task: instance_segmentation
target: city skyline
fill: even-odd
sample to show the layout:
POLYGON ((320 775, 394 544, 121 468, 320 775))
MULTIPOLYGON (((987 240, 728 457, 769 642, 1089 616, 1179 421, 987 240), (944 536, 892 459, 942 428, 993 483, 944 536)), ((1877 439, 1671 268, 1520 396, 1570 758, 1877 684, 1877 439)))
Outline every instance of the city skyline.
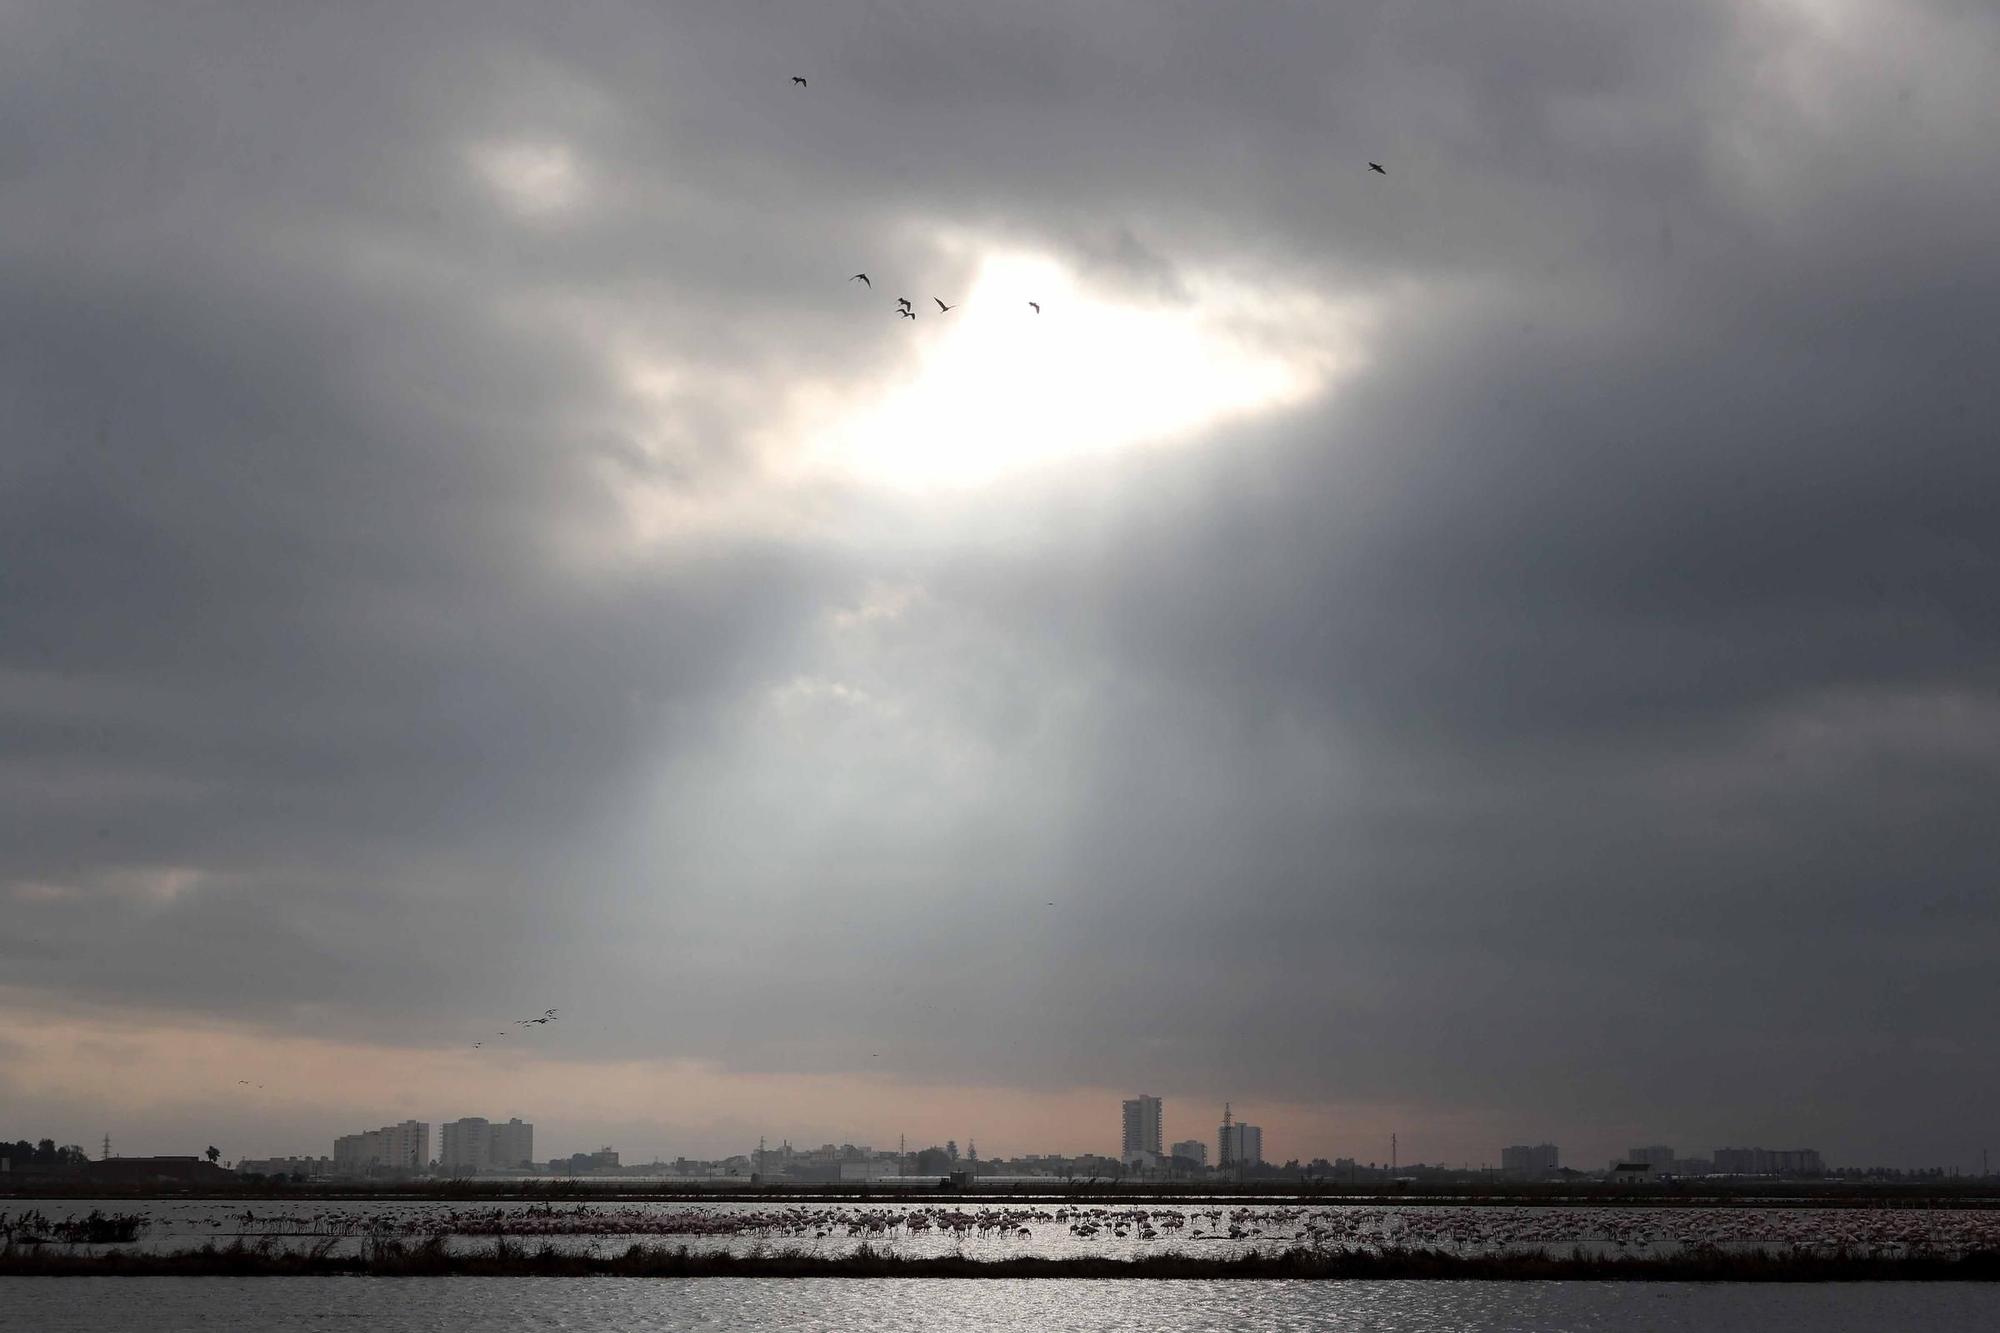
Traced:
MULTIPOLYGON (((1130 1100, 1116 1089, 1078 1090, 1056 1108, 1037 1098, 1035 1122, 1042 1127, 1019 1137, 989 1131, 991 1104, 949 1102, 913 1123, 884 1120, 865 1130, 863 1117, 845 1118, 836 1125, 805 1114, 771 1118, 758 1133, 772 1141, 880 1143, 896 1140, 987 1139, 990 1157, 1050 1152, 1120 1156, 1121 1135, 1088 1127, 1105 1119, 1106 1108, 1130 1100)), ((260 1110, 189 1121, 180 1129, 168 1128, 171 1117, 26 1126, 61 1141, 92 1145, 108 1133, 137 1156, 185 1151, 188 1142, 224 1137, 239 1145, 230 1155, 256 1158, 320 1154, 331 1140, 383 1115, 361 1096, 346 1111, 317 1107, 311 1113, 285 1112, 282 1092, 255 1101, 303 1127, 297 1132, 274 1128, 260 1110)), ((1502 1145, 1547 1143, 1548 1134, 1521 1137, 1505 1122, 1491 1130, 1428 1134, 1417 1116, 1405 1122, 1380 1117, 1369 1126, 1337 1123, 1338 1110, 1259 1103, 1256 1114, 1267 1125, 1284 1126, 1278 1141, 1287 1146, 1278 1160, 1346 1157, 1388 1163, 1390 1136, 1400 1136, 1402 1161, 1500 1169, 1502 1145)), ((1985 1164, 1984 1145, 1926 1152, 1921 1144, 1906 1158, 1883 1156, 1837 1143, 1802 1121, 1775 1116, 1753 1123, 1723 1123, 1699 1132, 1660 1133, 1662 1126, 1638 1121, 1624 1129, 1597 1127, 1555 1137, 1567 1166, 1647 1156, 1631 1144, 1651 1138, 1704 1145, 1700 1151, 1740 1142, 1818 1143, 1828 1161, 1843 1165, 1978 1170, 1985 1164)), ((534 1123, 537 1140, 583 1152, 611 1141, 633 1144, 635 1159, 720 1158, 746 1152, 740 1116, 733 1112, 674 1128, 653 1119, 537 1114, 508 1110, 497 1123, 520 1118, 534 1123)), ((1214 1119, 1202 1099, 1170 1092, 1160 1095, 1163 1138, 1187 1138, 1185 1131, 1214 1119)), ((420 1110, 412 1117, 438 1127, 464 1117, 420 1110)), ((1217 1165, 1215 1126, 1196 1130, 1217 1165)), ((760 1089, 742 1091, 742 1109, 759 1107, 760 1089)), ((309 1046, 294 1055, 304 1064, 326 1058, 309 1046)), ((617 1099, 641 1095, 636 1085, 611 1090, 617 1099)))
POLYGON ((1495 6, 873 3, 612 0, 555 18, 539 0, 293 7, 35 1, 0 19, 8 141, 0 283, 0 1100, 24 1131, 162 1152, 304 1153, 364 1127, 520 1114, 547 1147, 711 1156, 756 1140, 954 1138, 991 1152, 1112 1150, 1110 1108, 1144 1087, 1166 1099, 1165 1139, 1212 1139, 1225 1101, 1262 1129, 1268 1156, 1480 1162, 1546 1140, 1593 1169, 1637 1146, 1812 1145, 1832 1162, 1977 1166, 1999 1096, 2000 804, 2000 404, 1996 8, 1957 0, 1495 6))
MULTIPOLYGON (((424 1162, 431 1126, 418 1120, 339 1137, 330 1155, 292 1154, 271 1158, 226 1159, 211 1145, 207 1158, 239 1173, 290 1175, 297 1179, 517 1177, 540 1175, 737 1180, 751 1184, 852 1183, 968 1173, 997 1183, 1033 1177, 1166 1181, 1204 1177, 1209 1171, 1209 1145, 1199 1140, 1175 1141, 1168 1156, 1135 1144, 1128 1098, 1124 1149, 1116 1156, 1093 1152, 980 1153, 972 1139, 961 1154, 955 1140, 919 1147, 900 1136, 895 1150, 851 1142, 771 1146, 761 1137, 755 1150, 706 1158, 659 1154, 627 1162, 614 1146, 534 1158, 533 1126, 516 1118, 499 1125, 474 1116, 439 1125, 439 1152, 424 1162)), ((1969 1173, 1937 1166, 1914 1170, 1834 1162, 1813 1148, 1716 1147, 1707 1158, 1680 1152, 1668 1145, 1633 1146, 1598 1170, 1563 1164, 1554 1143, 1506 1146, 1498 1164, 1363 1161, 1353 1157, 1265 1160, 1259 1129, 1226 1115, 1218 1131, 1216 1175, 1222 1179, 1360 1181, 1411 1172, 1433 1182, 1588 1180, 1634 1181, 1770 1178, 1800 1181, 1951 1177, 1969 1173)), ((38 1149, 26 1138, 0 1152, 0 1172, 65 1171, 64 1163, 115 1161, 185 1173, 203 1160, 197 1154, 131 1155, 114 1151, 108 1133, 97 1156, 45 1136, 38 1149)), ((1988 1177, 1991 1168, 1983 1153, 1977 1177, 1988 1177)))
MULTIPOLYGON (((1213 1144, 1199 1138, 1166 1145, 1167 1099, 1144 1093, 1122 1100, 1118 1152, 1045 1144, 988 1151, 985 1161, 1057 1157, 1094 1158, 1148 1173, 1171 1172, 1179 1159, 1226 1172, 1240 1168, 1340 1162, 1386 1171, 1398 1160, 1395 1136, 1387 1161, 1358 1152, 1320 1151, 1270 1157, 1265 1152, 1261 1127, 1245 1122, 1226 1102, 1213 1144)), ((326 1160, 348 1175, 368 1169, 435 1169, 445 1175, 543 1167, 545 1159, 534 1159, 535 1125, 515 1117, 499 1123, 478 1116, 438 1122, 435 1155, 428 1152, 433 1124, 419 1119, 338 1136, 326 1160)), ((1605 1170, 1622 1174, 1639 1167, 1656 1176, 1817 1175, 1832 1169, 1876 1169, 1890 1164, 1833 1161, 1814 1148, 1716 1147, 1706 1159, 1662 1143, 1630 1147, 1615 1155, 1605 1170)), ((1425 1158, 1404 1153, 1399 1160, 1407 1168, 1495 1172, 1532 1179, 1575 1170, 1576 1156, 1563 1163, 1558 1145, 1546 1141, 1507 1146, 1475 1159, 1425 1158)), ((795 1150, 788 1135, 779 1139, 786 1157, 812 1143, 857 1150, 867 1157, 894 1156, 907 1164, 925 1152, 957 1143, 950 1135, 928 1144, 899 1132, 894 1152, 861 1137, 827 1138, 804 1135, 795 1150)), ((761 1135, 755 1150, 634 1154, 633 1161, 659 1163, 679 1159, 758 1162, 771 1136, 761 1135)), ((556 1154, 545 1164, 556 1169, 564 1159, 610 1156, 615 1165, 618 1154, 607 1145, 556 1154)), ((240 1153, 248 1160, 312 1159, 313 1153, 240 1153)), ((967 1134, 966 1161, 979 1161, 974 1136, 967 1134)), ((1987 1153, 1980 1153, 1979 1171, 1988 1169, 1987 1153)), ((111 1135, 102 1136, 108 1154, 111 1135)))

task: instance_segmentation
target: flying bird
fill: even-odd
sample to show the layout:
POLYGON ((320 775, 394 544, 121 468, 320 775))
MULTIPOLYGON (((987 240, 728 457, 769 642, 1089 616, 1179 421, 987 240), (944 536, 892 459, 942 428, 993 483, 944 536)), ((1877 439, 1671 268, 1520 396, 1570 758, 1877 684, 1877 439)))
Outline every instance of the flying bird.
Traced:
POLYGON ((804 77, 796 76, 792 76, 791 82, 802 88, 808 87, 808 82, 804 77))
POLYGON ((899 313, 901 317, 914 321, 917 317, 912 309, 904 308, 899 313))
POLYGON ((484 1044, 481 1042, 475 1042, 471 1044, 473 1049, 479 1049, 484 1044))
POLYGON ((938 306, 942 314, 957 307, 953 305, 948 305, 939 298, 933 297, 934 301, 938 306))
POLYGON ((860 280, 868 287, 872 289, 872 282, 866 273, 862 272, 851 276, 849 281, 860 280))
POLYGON ((1041 307, 1039 303, 1035 301, 1029 301, 1027 304, 1033 309, 1035 313, 1039 315, 1041 312, 1041 307))
POLYGON ((1380 164, 1371 161, 1368 165, 1370 170, 1377 173, 1386 175, 1386 169, 1380 164))
POLYGON ((911 308, 911 303, 909 298, 897 298, 898 304, 907 310, 911 308))

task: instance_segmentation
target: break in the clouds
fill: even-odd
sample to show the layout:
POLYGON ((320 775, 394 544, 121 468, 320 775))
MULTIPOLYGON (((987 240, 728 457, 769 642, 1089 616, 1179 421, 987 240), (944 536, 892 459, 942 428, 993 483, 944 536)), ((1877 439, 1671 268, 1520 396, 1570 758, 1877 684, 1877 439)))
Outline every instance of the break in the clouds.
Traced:
POLYGON ((1994 1093, 2000 725, 1998 363, 2000 18, 1979 3, 1777 0, 1756 4, 920 5, 730 3, 292 7, 16 4, 0 17, 0 964, 10 1011, 132 1067, 133 1080, 65 1077, 47 1045, 18 1045, 0 1086, 48 1132, 231 1123, 248 1148, 299 1152, 376 1052, 381 1114, 556 1113, 580 1141, 617 1126, 668 1151, 737 1151, 757 1135, 978 1136, 998 1150, 1108 1147, 1112 1111, 1055 1135, 1101 1089, 1165 1092, 1179 1134, 1208 1126, 1222 1098, 1267 1109, 1273 1156, 1385 1156, 1374 1134, 1400 1124, 1407 1156, 1487 1160, 1500 1143, 1551 1136, 1585 1162, 1636 1141, 1813 1143, 1835 1161, 1969 1161, 1994 1093), (286 1067, 292 1101, 252 1112, 186 1080, 138 1079, 180 1041, 286 1067), (490 1017, 564 1009, 532 1062, 463 1067, 490 1017))

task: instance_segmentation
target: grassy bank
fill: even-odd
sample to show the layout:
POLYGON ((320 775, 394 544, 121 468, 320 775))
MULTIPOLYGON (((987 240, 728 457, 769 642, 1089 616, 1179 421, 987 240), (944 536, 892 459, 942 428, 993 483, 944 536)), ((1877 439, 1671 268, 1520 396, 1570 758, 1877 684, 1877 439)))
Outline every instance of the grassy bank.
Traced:
POLYGON ((1299 1279, 1320 1280, 1361 1279, 1823 1282, 1827 1281, 2000 1281, 2000 1251, 1982 1251, 1957 1256, 1923 1252, 1898 1256, 1814 1252, 1743 1253, 1704 1248, 1664 1257, 1524 1253, 1470 1257, 1419 1248, 1376 1251, 1304 1248, 1219 1259, 1168 1253, 1127 1260, 1100 1257, 977 1259, 956 1256, 909 1257, 869 1250, 836 1257, 787 1250, 741 1255, 690 1252, 687 1248, 636 1245, 615 1255, 576 1253, 504 1243, 475 1250, 450 1250, 437 1240, 411 1244, 375 1242, 359 1253, 333 1253, 330 1246, 301 1252, 266 1246, 214 1245, 169 1253, 78 1254, 41 1246, 0 1249, 0 1276, 608 1276, 655 1277, 1299 1279))

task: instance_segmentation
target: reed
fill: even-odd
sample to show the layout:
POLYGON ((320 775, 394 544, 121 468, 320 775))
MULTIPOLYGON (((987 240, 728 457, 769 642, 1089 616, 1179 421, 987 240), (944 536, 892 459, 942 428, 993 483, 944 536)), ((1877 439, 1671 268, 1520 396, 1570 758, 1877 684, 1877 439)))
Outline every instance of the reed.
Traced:
POLYGON ((0 1212, 0 1241, 9 1244, 94 1244, 133 1242, 147 1223, 143 1214, 106 1214, 94 1208, 85 1218, 52 1219, 38 1210, 27 1210, 15 1216, 0 1212))

